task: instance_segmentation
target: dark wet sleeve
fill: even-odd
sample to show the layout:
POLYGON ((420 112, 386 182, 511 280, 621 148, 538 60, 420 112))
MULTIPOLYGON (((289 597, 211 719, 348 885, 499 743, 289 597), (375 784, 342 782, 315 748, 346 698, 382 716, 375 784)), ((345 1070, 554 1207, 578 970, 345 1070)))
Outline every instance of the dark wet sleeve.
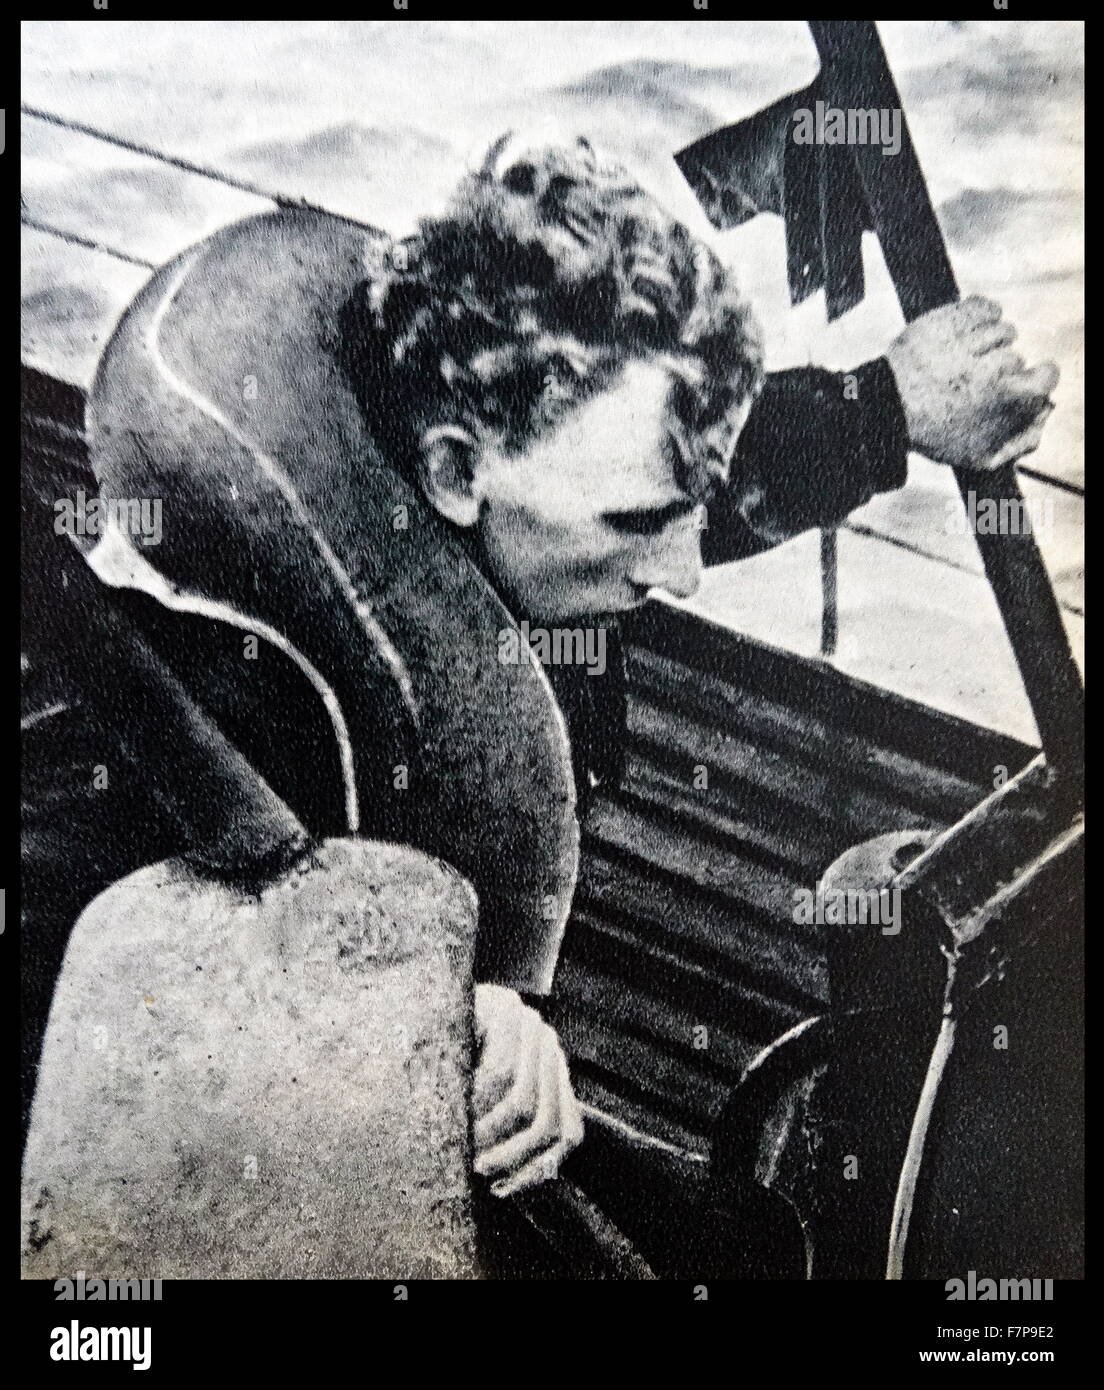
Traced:
POLYGON ((703 563, 714 566, 754 554, 808 529, 836 525, 877 493, 900 488, 906 480, 908 439, 904 413, 892 371, 883 357, 843 374, 818 368, 800 368, 769 374, 739 439, 728 485, 709 503, 702 543, 703 563))

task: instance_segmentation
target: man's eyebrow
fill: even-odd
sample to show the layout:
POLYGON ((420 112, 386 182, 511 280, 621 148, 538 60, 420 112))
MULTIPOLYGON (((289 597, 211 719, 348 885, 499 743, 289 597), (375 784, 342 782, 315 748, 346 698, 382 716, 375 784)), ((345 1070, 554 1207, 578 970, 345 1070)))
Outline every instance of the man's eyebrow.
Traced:
POLYGON ((602 513, 603 520, 616 527, 653 529, 657 531, 662 530, 670 521, 693 510, 699 504, 692 498, 683 496, 664 505, 658 506, 606 511, 602 513))

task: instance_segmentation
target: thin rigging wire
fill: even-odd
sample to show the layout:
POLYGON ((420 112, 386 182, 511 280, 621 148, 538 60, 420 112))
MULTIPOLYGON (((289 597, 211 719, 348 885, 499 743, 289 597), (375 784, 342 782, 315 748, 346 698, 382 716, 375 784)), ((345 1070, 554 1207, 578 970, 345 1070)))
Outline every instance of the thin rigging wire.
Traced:
POLYGON ((131 255, 116 248, 45 222, 25 213, 21 213, 21 222, 24 226, 45 234, 149 270, 157 268, 153 262, 131 255))
POLYGON ((181 170, 225 185, 282 206, 293 206, 323 212, 327 210, 305 199, 276 194, 248 180, 154 149, 149 146, 32 106, 24 104, 20 107, 23 114, 68 131, 83 134, 181 170))
MULTIPOLYGON (((963 562, 938 554, 912 542, 876 529, 865 524, 852 521, 844 521, 840 528, 871 539, 894 546, 928 560, 977 577, 984 577, 984 571, 980 567, 974 568, 963 562)), ((1084 617, 1083 608, 1059 598, 1059 605, 1076 616, 1084 617)))

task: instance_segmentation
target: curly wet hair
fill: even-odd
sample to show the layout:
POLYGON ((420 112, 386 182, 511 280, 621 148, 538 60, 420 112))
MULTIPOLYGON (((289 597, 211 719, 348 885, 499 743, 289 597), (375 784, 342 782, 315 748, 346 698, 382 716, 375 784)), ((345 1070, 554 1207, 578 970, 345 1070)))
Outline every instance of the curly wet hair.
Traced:
POLYGON ((587 142, 529 150, 499 169, 507 136, 494 145, 480 169, 463 180, 444 216, 423 219, 415 236, 394 245, 352 296, 343 316, 343 359, 370 425, 399 466, 416 473, 422 433, 435 426, 457 425, 509 452, 522 451, 571 408, 611 385, 628 361, 662 359, 672 372, 666 423, 677 478, 690 495, 704 497, 727 473, 738 411, 762 384, 762 346, 757 324, 721 262, 618 166, 601 159, 587 142))

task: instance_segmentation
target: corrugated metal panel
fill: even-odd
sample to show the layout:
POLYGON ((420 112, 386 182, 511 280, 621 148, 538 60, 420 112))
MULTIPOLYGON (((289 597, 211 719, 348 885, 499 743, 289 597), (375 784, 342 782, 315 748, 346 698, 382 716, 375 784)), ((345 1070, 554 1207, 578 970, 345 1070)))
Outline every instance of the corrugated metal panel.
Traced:
POLYGON ((935 826, 955 820, 991 790, 994 768, 1019 769, 1033 754, 1028 746, 863 685, 823 665, 769 649, 658 603, 635 624, 629 650, 629 757, 623 788, 599 798, 585 825, 583 873, 557 976, 551 1013, 569 1051, 580 1096, 595 1108, 670 1141, 701 1150, 726 1097, 755 1053, 799 1020, 822 1011, 827 994, 821 928, 793 922, 794 889, 813 888, 822 870, 850 844, 887 830, 935 826), (708 786, 695 786, 695 771, 705 767, 708 786))

